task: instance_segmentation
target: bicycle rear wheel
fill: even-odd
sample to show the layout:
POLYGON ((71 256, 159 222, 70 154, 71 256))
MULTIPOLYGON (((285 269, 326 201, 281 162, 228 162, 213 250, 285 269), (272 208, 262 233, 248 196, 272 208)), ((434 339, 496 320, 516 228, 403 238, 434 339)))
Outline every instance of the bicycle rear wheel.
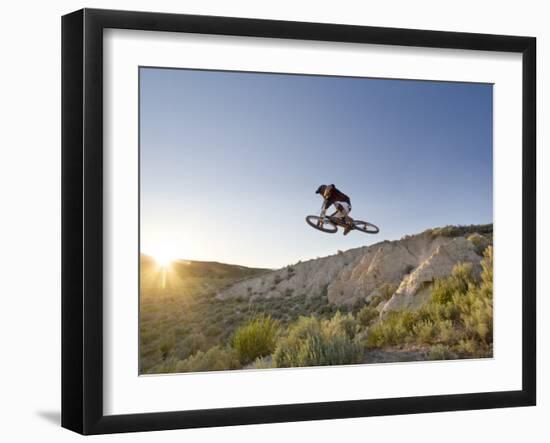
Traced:
POLYGON ((375 234, 379 232, 379 228, 373 224, 368 222, 358 220, 354 220, 354 229, 358 230, 362 232, 373 234, 375 234))
POLYGON ((330 221, 329 217, 320 217, 311 215, 306 217, 306 222, 312 227, 323 232, 328 233, 336 233, 338 229, 336 225, 330 221))

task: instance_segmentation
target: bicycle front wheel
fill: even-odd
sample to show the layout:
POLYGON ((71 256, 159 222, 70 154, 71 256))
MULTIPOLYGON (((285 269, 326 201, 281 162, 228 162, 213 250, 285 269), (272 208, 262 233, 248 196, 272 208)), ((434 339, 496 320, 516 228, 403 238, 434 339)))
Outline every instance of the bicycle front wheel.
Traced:
POLYGON ((312 227, 323 232, 328 233, 336 233, 338 229, 336 225, 327 217, 320 217, 311 215, 306 217, 306 222, 312 227))

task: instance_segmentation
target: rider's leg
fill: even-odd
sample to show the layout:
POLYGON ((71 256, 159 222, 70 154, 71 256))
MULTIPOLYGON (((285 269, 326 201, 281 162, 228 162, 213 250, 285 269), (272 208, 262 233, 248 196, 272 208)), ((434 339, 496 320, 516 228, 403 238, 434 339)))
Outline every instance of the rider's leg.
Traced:
POLYGON ((348 215, 351 210, 350 206, 347 204, 337 203, 336 205, 337 211, 330 217, 336 217, 341 219, 347 223, 352 222, 352 218, 348 215))
POLYGON ((353 219, 348 215, 351 210, 351 209, 350 205, 346 204, 345 205, 341 204, 339 206, 339 216, 342 218, 346 225, 343 234, 346 235, 350 232, 353 227, 353 219))
POLYGON ((353 221, 350 217, 346 216, 346 225, 344 229, 343 235, 347 235, 352 229, 353 227, 353 221))
POLYGON ((346 209, 342 204, 337 202, 335 205, 336 210, 332 215, 331 217, 342 218, 344 218, 346 214, 346 209))

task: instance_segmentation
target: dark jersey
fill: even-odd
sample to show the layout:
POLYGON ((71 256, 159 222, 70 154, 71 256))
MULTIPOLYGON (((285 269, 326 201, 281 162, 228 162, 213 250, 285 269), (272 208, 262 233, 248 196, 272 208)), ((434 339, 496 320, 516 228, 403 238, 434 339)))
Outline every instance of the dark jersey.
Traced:
POLYGON ((336 202, 347 202, 351 207, 351 202, 349 197, 333 186, 327 188, 324 195, 325 199, 324 208, 327 208, 336 202))

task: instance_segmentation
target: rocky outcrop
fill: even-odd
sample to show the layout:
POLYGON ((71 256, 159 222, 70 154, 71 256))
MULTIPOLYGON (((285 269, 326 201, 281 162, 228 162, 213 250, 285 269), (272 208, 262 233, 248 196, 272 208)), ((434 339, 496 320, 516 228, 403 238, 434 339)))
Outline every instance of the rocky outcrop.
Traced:
POLYGON ((431 287, 435 279, 445 277, 451 274, 453 267, 460 262, 469 262, 473 264, 474 272, 479 273, 481 270, 480 262, 482 258, 476 251, 475 244, 463 237, 459 237, 453 239, 438 246, 430 256, 426 259, 411 273, 403 278, 397 290, 386 304, 382 307, 382 314, 391 310, 412 309, 417 308, 427 301, 431 293, 431 287))
POLYGON ((326 257, 299 263, 259 276, 242 281, 221 291, 216 295, 220 300, 237 297, 246 298, 252 301, 260 297, 290 297, 298 295, 315 296, 321 295, 327 296, 329 302, 338 305, 351 305, 360 300, 367 301, 377 296, 384 297, 385 301, 378 306, 383 315, 391 310, 414 309, 420 306, 429 298, 434 280, 449 275, 454 265, 460 262, 471 262, 479 273, 482 250, 492 242, 492 226, 489 234, 486 225, 478 233, 470 226, 466 232, 444 228, 437 230, 429 230, 417 235, 409 236, 397 241, 386 241, 369 246, 350 250, 326 257), (388 301, 388 288, 394 288, 388 301))

